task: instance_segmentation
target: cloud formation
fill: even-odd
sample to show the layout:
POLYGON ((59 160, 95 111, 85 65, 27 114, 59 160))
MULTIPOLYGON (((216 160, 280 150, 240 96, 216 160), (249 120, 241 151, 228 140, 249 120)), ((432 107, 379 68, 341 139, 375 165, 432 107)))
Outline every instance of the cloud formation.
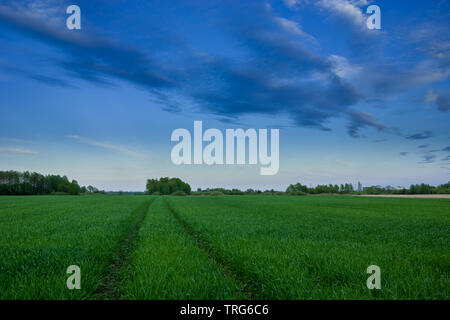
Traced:
MULTIPOLYGON (((365 26, 365 16, 363 9, 370 1, 343 0, 317 1, 286 0, 285 5, 293 10, 300 5, 310 5, 331 17, 345 22, 352 34, 352 48, 360 57, 358 63, 351 62, 348 58, 334 54, 320 54, 314 51, 316 38, 305 32, 299 22, 283 16, 277 11, 259 1, 236 4, 236 8, 217 18, 222 24, 223 31, 240 45, 239 58, 203 52, 186 43, 161 37, 151 52, 130 45, 91 35, 86 32, 72 32, 45 22, 38 16, 29 16, 10 7, 0 7, 0 25, 57 48, 62 56, 47 58, 51 63, 65 71, 64 75, 92 82, 100 85, 109 84, 117 80, 128 82, 150 92, 153 100, 163 105, 165 110, 172 112, 184 109, 176 102, 181 100, 193 105, 201 112, 211 114, 224 121, 234 120, 243 115, 262 115, 287 117, 294 125, 330 131, 330 122, 337 118, 345 118, 348 135, 361 138, 361 128, 373 128, 379 131, 395 132, 395 128, 381 121, 364 107, 372 101, 381 101, 391 96, 425 84, 445 78, 450 69, 440 53, 428 50, 429 59, 419 62, 413 67, 390 64, 386 65, 364 58, 366 51, 372 52, 372 45, 382 46, 382 41, 372 41, 381 36, 379 32, 369 32, 365 26), (162 56, 177 56, 173 63, 167 63, 162 56)), ((18 69, 14 72, 20 72, 40 82, 56 86, 69 86, 69 80, 18 69)), ((437 97, 436 102, 441 111, 448 111, 448 99, 437 97)), ((412 140, 425 139, 432 136, 426 132, 406 137, 412 140)))
POLYGON ((76 135, 70 135, 72 136, 68 136, 68 138, 93 146, 105 149, 114 151, 134 157, 143 160, 148 159, 148 156, 144 154, 129 150, 129 149, 122 146, 120 146, 107 142, 100 142, 76 135))
POLYGON ((4 147, 0 147, 0 154, 14 154, 31 155, 35 155, 39 154, 39 152, 28 149, 16 148, 4 147))
POLYGON ((425 131, 407 136, 406 137, 407 139, 412 140, 419 140, 428 139, 432 137, 433 137, 433 133, 431 131, 427 130, 425 130, 425 131))
MULTIPOLYGON (((19 31, 27 35, 64 50, 67 56, 66 60, 53 62, 73 75, 86 80, 101 83, 107 82, 108 77, 129 81, 135 84, 155 88, 153 87, 172 86, 172 82, 162 74, 161 67, 157 64, 146 54, 134 48, 125 46, 106 39, 69 31, 65 28, 58 28, 53 25, 41 20, 35 16, 0 5, 0 25, 19 31)), ((55 82, 47 77, 41 75, 36 78, 45 82, 55 82)))
POLYGON ((436 105, 437 105, 439 110, 443 112, 449 111, 450 109, 450 103, 449 99, 446 96, 440 95, 436 98, 436 105))
POLYGON ((10 142, 17 143, 31 143, 31 141, 23 139, 16 138, 4 137, 0 137, 0 141, 10 142))
POLYGON ((419 163, 433 163, 437 157, 434 155, 424 155, 423 157, 423 161, 419 163))

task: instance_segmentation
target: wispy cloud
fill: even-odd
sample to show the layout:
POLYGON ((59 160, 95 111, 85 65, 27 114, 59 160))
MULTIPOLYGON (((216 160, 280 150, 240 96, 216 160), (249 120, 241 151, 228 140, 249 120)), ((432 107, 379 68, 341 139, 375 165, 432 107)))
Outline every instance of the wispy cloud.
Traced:
POLYGON ((331 14, 340 18, 348 22, 353 24, 362 30, 364 30, 365 24, 365 17, 362 11, 358 6, 359 2, 347 0, 321 0, 315 3, 322 8, 327 9, 331 14))
MULTIPOLYGON (((432 102, 434 102, 438 108, 438 110, 442 112, 446 112, 450 110, 450 96, 447 94, 437 93, 431 90, 424 95, 424 96, 423 100, 427 102, 427 103, 432 102)), ((449 42, 448 47, 450 47, 450 43, 449 42)))
POLYGON ((22 154, 31 155, 35 155, 39 154, 39 152, 27 149, 18 148, 0 147, 0 154, 22 154))
POLYGON ((440 149, 435 149, 423 152, 425 153, 429 153, 444 152, 450 152, 450 146, 440 149))
POLYGON ((274 17, 274 21, 285 31, 294 35, 297 35, 302 37, 310 41, 314 44, 318 44, 316 39, 312 36, 303 31, 297 22, 281 17, 274 17))
POLYGON ((129 150, 128 148, 110 143, 111 142, 101 142, 97 141, 87 138, 76 135, 69 135, 68 138, 93 146, 118 152, 121 153, 140 159, 148 159, 148 156, 144 154, 129 150))
POLYGON ((407 152, 400 152, 401 157, 402 156, 405 156, 409 153, 407 152))
POLYGON ((437 105, 439 110, 443 112, 449 111, 450 109, 450 102, 446 96, 440 95, 436 98, 436 101, 435 101, 437 105))
POLYGON ((425 155, 423 157, 423 161, 421 162, 418 163, 433 163, 435 161, 436 157, 435 155, 425 155))
POLYGON ((383 124, 376 121, 375 116, 369 113, 361 111, 356 111, 352 110, 348 112, 351 120, 351 123, 347 126, 349 135, 353 137, 360 137, 359 130, 360 128, 368 126, 374 127, 380 131, 384 131, 389 128, 383 124))
MULTIPOLYGON (((160 67, 149 55, 135 48, 114 42, 110 40, 85 34, 73 33, 64 28, 54 28, 53 24, 47 22, 40 16, 31 15, 14 9, 10 7, 0 6, 0 24, 5 27, 20 31, 25 34, 59 48, 67 55, 63 61, 53 61, 58 65, 68 71, 73 76, 97 83, 106 83, 105 78, 124 80, 149 89, 173 85, 173 81, 162 74, 160 67)), ((48 83, 55 81, 47 76, 35 76, 34 79, 48 83)), ((57 80, 54 84, 61 84, 57 80)))
POLYGON ((298 0, 283 0, 284 3, 287 7, 292 9, 293 8, 301 1, 298 0))
POLYGON ((31 143, 31 141, 17 138, 4 137, 0 137, 0 141, 10 142, 17 143, 31 143))
MULTIPOLYGON (((361 100, 362 96, 355 87, 337 75, 334 70, 336 66, 331 63, 328 57, 316 54, 307 49, 297 37, 301 35, 308 37, 296 22, 276 16, 265 6, 258 2, 253 6, 253 15, 265 23, 260 24, 246 18, 247 9, 241 8, 245 15, 231 16, 233 27, 231 31, 252 55, 251 63, 246 63, 245 69, 232 59, 220 58, 210 55, 195 55, 192 49, 186 49, 180 57, 181 65, 162 63, 157 52, 149 53, 127 45, 82 33, 68 32, 65 28, 57 29, 36 18, 27 16, 10 8, 0 6, 0 24, 8 28, 19 31, 60 49, 65 54, 55 64, 70 72, 65 74, 100 84, 110 83, 110 79, 118 79, 133 83, 148 90, 153 94, 171 94, 179 92, 199 107, 199 111, 234 119, 244 114, 285 114, 298 126, 312 127, 322 130, 331 130, 324 125, 332 118, 345 117, 351 120, 349 133, 355 137, 359 136, 358 132, 361 127, 385 128, 382 124, 376 123, 374 117, 349 109, 361 100)), ((56 85, 63 85, 65 83, 48 78, 33 77, 33 79, 56 85)))
MULTIPOLYGON (((431 60, 419 61, 414 68, 397 64, 385 66, 372 60, 368 63, 355 63, 346 57, 315 52, 305 39, 315 40, 290 16, 284 17, 259 1, 252 3, 236 4, 236 8, 221 17, 222 10, 214 10, 220 25, 224 25, 224 31, 238 42, 248 58, 242 61, 235 57, 216 55, 212 52, 205 53, 186 42, 157 36, 153 50, 149 51, 120 41, 91 35, 87 32, 71 32, 63 28, 54 28, 45 15, 52 12, 44 3, 37 5, 38 16, 29 16, 26 10, 17 10, 12 6, 0 6, 0 25, 57 48, 61 54, 57 58, 49 56, 47 60, 65 71, 63 80, 49 75, 26 71, 26 75, 40 82, 56 86, 70 86, 65 78, 75 77, 101 85, 120 80, 146 89, 170 111, 182 109, 173 97, 179 95, 181 99, 197 107, 199 112, 212 114, 222 119, 237 119, 242 115, 259 114, 273 116, 287 116, 295 126, 311 127, 321 130, 332 131, 327 124, 334 118, 345 118, 348 122, 348 133, 353 137, 360 137, 362 128, 374 128, 380 131, 394 131, 392 127, 380 122, 375 115, 362 111, 365 103, 383 98, 445 78, 450 72, 449 64, 441 58, 442 54, 434 54, 431 60), (171 64, 172 59, 162 58, 176 56, 171 64), (249 10, 252 14, 249 20, 249 10)), ((365 25, 366 14, 362 7, 368 5, 371 1, 361 0, 285 0, 286 7, 293 8, 303 5, 310 5, 346 24, 355 34, 353 43, 359 58, 365 52, 377 52, 371 49, 373 45, 381 46, 384 41, 373 41, 373 37, 381 36, 382 32, 368 30, 365 25)), ((449 101, 441 98, 438 105, 441 111, 447 110, 449 101)), ((427 139, 426 135, 411 135, 408 139, 427 139)), ((9 71, 25 73, 17 68, 9 71)))
POLYGON ((353 164, 349 162, 343 161, 338 159, 334 159, 334 162, 340 165, 345 166, 353 166, 353 164))
POLYGON ((412 140, 418 140, 427 139, 433 137, 433 133, 430 131, 426 130, 421 133, 418 133, 407 136, 406 138, 412 140))

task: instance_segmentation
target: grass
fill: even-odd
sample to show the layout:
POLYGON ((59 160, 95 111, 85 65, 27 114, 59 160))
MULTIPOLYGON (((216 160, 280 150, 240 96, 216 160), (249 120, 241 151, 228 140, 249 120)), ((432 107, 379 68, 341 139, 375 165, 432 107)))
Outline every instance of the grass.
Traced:
POLYGON ((137 209, 150 199, 145 197, 135 196, 85 196, 81 197, 67 196, 0 196, 0 299, 86 299, 92 296, 100 283, 118 245, 129 229, 130 224, 138 213, 137 209), (67 275, 66 270, 69 265, 78 265, 81 269, 81 290, 68 290, 66 286, 67 275))
POLYGON ((256 298, 267 299, 448 299, 450 290, 449 272, 450 268, 450 201, 443 199, 393 199, 346 197, 237 196, 233 197, 204 197, 170 198, 171 205, 189 227, 202 237, 227 266, 258 293, 256 298), (373 264, 381 266, 382 290, 368 290, 366 286, 366 268, 373 264))
POLYGON ((239 286, 234 280, 233 276, 228 274, 221 266, 212 259, 208 255, 175 219, 164 200, 160 198, 153 204, 139 235, 139 245, 132 257, 131 267, 123 275, 128 280, 124 288, 123 298, 130 299, 235 299, 243 297, 239 290, 239 286))
POLYGON ((308 197, 286 196, 162 197, 142 196, 50 196, 0 197, 0 299, 253 299, 450 299, 450 199, 410 199, 333 196, 308 197), (73 264, 81 266, 82 290, 67 290, 66 285, 66 268, 73 264), (368 290, 366 268, 373 263, 381 268, 381 290, 368 290))

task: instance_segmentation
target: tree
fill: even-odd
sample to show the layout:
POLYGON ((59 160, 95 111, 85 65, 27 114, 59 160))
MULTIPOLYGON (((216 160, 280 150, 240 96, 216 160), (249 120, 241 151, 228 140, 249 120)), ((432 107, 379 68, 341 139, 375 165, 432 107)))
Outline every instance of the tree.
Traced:
POLYGON ((159 179, 147 179, 146 189, 148 194, 152 194, 156 192, 165 195, 171 194, 178 191, 182 191, 187 194, 190 194, 191 190, 190 185, 184 182, 178 178, 173 178, 163 177, 159 179))
MULTIPOLYGON (((0 195, 31 195, 50 194, 53 192, 64 192, 72 194, 79 194, 81 190, 86 190, 86 188, 82 189, 75 180, 69 181, 66 176, 52 175, 44 175, 34 172, 0 171, 0 195)), ((93 186, 92 188, 96 190, 93 186)))
POLYGON ((301 192, 302 193, 308 193, 308 187, 305 185, 300 184, 302 183, 297 183, 294 185, 292 184, 288 186, 287 190, 286 188, 286 193, 291 193, 293 194, 301 192))
POLYGON ((80 186, 79 186, 77 181, 76 180, 72 180, 72 181, 68 186, 68 193, 72 195, 78 195, 80 192, 80 186))

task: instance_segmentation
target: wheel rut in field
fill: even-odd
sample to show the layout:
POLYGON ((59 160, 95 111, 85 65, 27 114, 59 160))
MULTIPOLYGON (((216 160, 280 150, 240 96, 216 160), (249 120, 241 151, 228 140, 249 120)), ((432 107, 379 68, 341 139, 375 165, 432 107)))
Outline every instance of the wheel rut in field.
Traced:
POLYGON ((94 294, 93 298, 97 300, 114 300, 120 298, 120 291, 124 281, 123 276, 123 271, 128 265, 130 256, 136 247, 136 242, 138 233, 143 223, 151 205, 155 199, 151 199, 136 209, 138 211, 133 220, 126 235, 120 242, 114 253, 113 257, 102 278, 102 280, 94 294))
POLYGON ((262 282, 256 281, 253 276, 251 280, 246 274, 233 267, 231 263, 213 247, 203 235, 192 228, 177 212, 166 199, 164 199, 169 210, 177 222, 182 226, 185 231, 195 242, 198 248, 207 254, 207 256, 217 264, 223 271, 225 275, 233 280, 238 286, 240 288, 237 293, 244 297, 244 299, 251 300, 260 300, 266 298, 261 294, 262 282))

